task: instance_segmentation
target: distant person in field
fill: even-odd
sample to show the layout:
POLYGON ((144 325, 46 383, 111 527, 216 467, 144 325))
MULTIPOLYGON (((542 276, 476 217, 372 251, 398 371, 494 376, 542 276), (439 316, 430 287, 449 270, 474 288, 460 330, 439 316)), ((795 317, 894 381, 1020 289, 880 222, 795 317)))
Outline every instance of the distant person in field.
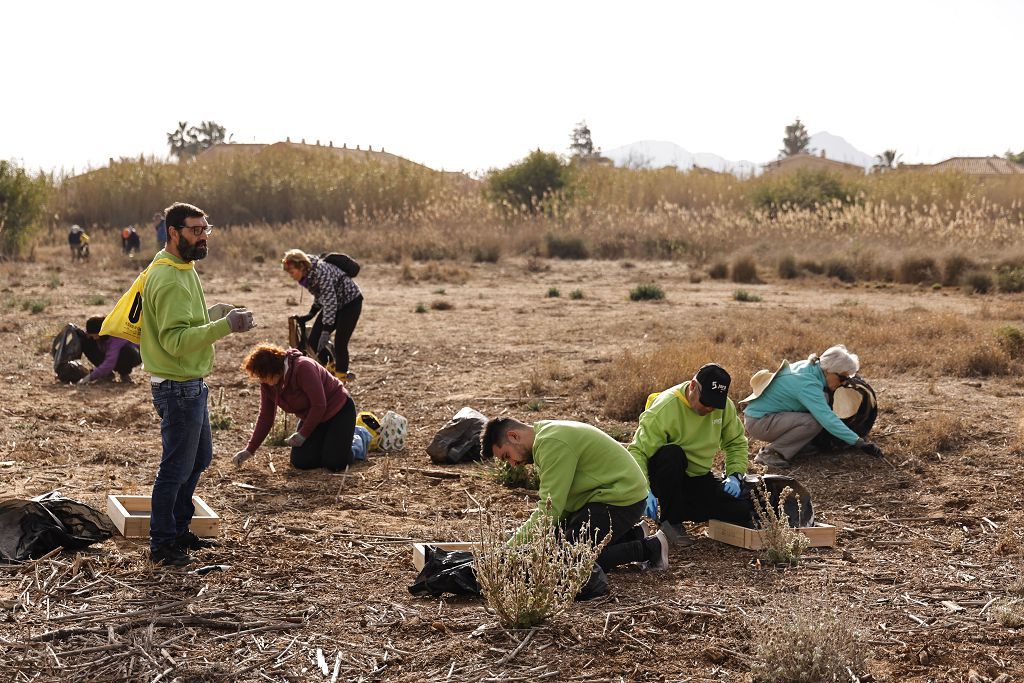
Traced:
POLYGON ((130 225, 122 229, 122 250, 124 254, 130 256, 140 250, 140 239, 134 226, 130 225))
POLYGON ((212 231, 204 211, 190 204, 176 203, 166 209, 167 243, 153 260, 168 259, 172 264, 152 264, 144 290, 142 313, 141 353, 145 370, 151 374, 153 403, 161 420, 162 456, 152 494, 150 534, 151 561, 155 564, 183 566, 190 562, 186 551, 211 547, 214 543, 196 536, 189 528, 194 512, 192 500, 200 475, 210 464, 213 454, 208 405, 208 388, 203 379, 213 369, 214 343, 229 334, 249 331, 253 326, 252 313, 241 308, 230 309, 224 317, 211 321, 202 287, 194 264, 208 255, 208 238, 212 231))
POLYGON ((163 212, 155 212, 153 219, 155 222, 154 227, 156 238, 157 249, 160 250, 167 241, 167 226, 163 212))
POLYGON ((131 371, 142 363, 139 346, 117 336, 99 335, 105 316, 92 316, 87 320, 82 342, 82 351, 94 366, 93 370, 85 377, 78 382, 81 386, 105 379, 113 380, 115 372, 123 383, 132 383, 131 371))
POLYGON ((253 456, 274 425, 277 407, 300 418, 294 432, 284 442, 291 447, 290 463, 298 469, 326 468, 331 471, 342 471, 356 459, 364 459, 371 439, 369 431, 356 424, 357 411, 354 402, 343 384, 323 366, 297 349, 286 349, 270 344, 259 344, 251 350, 242 363, 243 372, 260 383, 260 409, 253 432, 245 448, 234 455, 233 463, 239 465, 253 456))
POLYGON ((830 406, 825 392, 833 392, 856 375, 860 368, 858 356, 849 352, 844 345, 835 345, 819 355, 813 354, 806 360, 791 364, 784 361, 778 371, 760 379, 753 393, 745 399, 744 424, 750 437, 770 443, 756 454, 754 461, 770 467, 785 468, 790 466, 790 461, 807 446, 824 429, 837 439, 870 455, 881 456, 882 452, 878 446, 862 438, 843 422, 830 406))
POLYGON ((354 280, 339 267, 318 257, 309 255, 297 248, 285 252, 282 262, 284 270, 296 281, 313 295, 314 301, 307 315, 294 317, 301 322, 305 323, 317 316, 309 336, 310 344, 317 350, 317 356, 321 363, 326 365, 329 360, 328 344, 332 333, 335 334, 334 351, 336 372, 346 374, 350 380, 355 375, 349 371, 350 362, 348 345, 361 313, 363 302, 362 292, 354 280))
MULTIPOLYGON (((83 258, 83 238, 86 234, 79 225, 75 224, 69 229, 68 238, 68 242, 72 261, 76 261, 83 258)), ((87 245, 88 239, 86 235, 84 242, 87 245)))
POLYGON ((547 514, 547 506, 550 499, 550 513, 563 534, 574 540, 579 538, 586 523, 590 524, 590 537, 596 544, 611 533, 611 541, 600 554, 596 562, 606 571, 633 561, 651 569, 666 569, 668 565, 668 542, 663 531, 647 537, 640 522, 646 505, 647 484, 637 464, 623 446, 596 427, 573 421, 541 421, 528 425, 510 417, 500 417, 488 421, 481 436, 481 451, 484 458, 491 456, 512 465, 533 464, 540 479, 538 508, 513 536, 513 543, 527 537, 542 515, 547 514))
POLYGON ((740 497, 742 476, 747 472, 748 442, 735 405, 727 396, 732 377, 721 366, 713 363, 702 366, 691 379, 657 394, 640 416, 636 433, 627 448, 646 477, 653 496, 649 510, 653 517, 655 499, 660 505, 660 527, 673 544, 690 545, 694 540, 686 533, 682 521, 703 522, 712 518, 745 525, 750 519, 750 505, 740 497), (711 470, 718 451, 725 451, 723 479, 711 470))

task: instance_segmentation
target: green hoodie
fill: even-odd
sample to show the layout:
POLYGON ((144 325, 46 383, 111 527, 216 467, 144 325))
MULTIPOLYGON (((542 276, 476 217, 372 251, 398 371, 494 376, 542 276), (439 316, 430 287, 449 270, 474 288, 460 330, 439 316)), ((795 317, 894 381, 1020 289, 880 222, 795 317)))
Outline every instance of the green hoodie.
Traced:
POLYGON ((661 392, 641 415, 634 439, 627 448, 649 481, 648 462, 662 446, 673 444, 680 446, 687 455, 687 475, 691 477, 703 476, 710 471, 716 454, 721 448, 725 453, 725 475, 747 472, 748 442, 734 403, 728 398, 724 409, 716 409, 702 417, 693 410, 685 397, 690 381, 661 392))
MULTIPOLYGON (((140 348, 145 370, 155 376, 170 380, 183 381, 205 377, 212 370, 214 358, 213 342, 230 334, 230 327, 226 319, 210 322, 202 286, 194 268, 183 270, 166 265, 153 265, 148 274, 143 293, 142 331, 140 348)), ((185 262, 164 249, 154 256, 154 261, 164 258, 180 264, 185 262)))
POLYGON ((539 421, 534 424, 533 460, 540 480, 538 508, 516 533, 513 539, 520 540, 545 512, 547 498, 551 498, 551 514, 557 521, 591 503, 601 503, 617 506, 629 506, 645 499, 647 492, 647 485, 639 468, 622 445, 596 427, 573 421, 539 421))

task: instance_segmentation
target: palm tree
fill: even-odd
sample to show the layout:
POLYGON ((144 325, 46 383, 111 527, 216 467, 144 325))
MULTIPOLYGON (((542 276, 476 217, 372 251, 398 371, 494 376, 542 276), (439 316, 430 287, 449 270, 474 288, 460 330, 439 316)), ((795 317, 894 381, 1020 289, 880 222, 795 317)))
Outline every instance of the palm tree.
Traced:
POLYGON ((170 149, 170 154, 181 160, 187 153, 187 138, 189 130, 187 121, 179 121, 177 129, 172 132, 167 134, 167 139, 170 149))
POLYGON ((896 169, 899 166, 902 155, 893 149, 889 149, 875 156, 875 160, 874 169, 878 172, 883 172, 896 169))

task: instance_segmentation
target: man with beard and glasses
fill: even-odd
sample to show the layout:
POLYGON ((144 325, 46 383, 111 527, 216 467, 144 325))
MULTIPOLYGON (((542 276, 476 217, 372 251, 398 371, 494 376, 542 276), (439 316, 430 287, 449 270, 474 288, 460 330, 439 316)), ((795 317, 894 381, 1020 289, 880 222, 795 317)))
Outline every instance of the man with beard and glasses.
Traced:
POLYGON ((208 389, 203 379, 213 368, 215 342, 231 333, 249 331, 253 326, 252 312, 219 304, 213 309, 231 309, 212 321, 194 264, 208 255, 208 237, 212 231, 204 211, 185 203, 176 203, 166 209, 167 241, 164 249, 156 254, 145 284, 142 308, 141 354, 145 370, 151 374, 153 402, 161 421, 162 457, 152 494, 150 533, 151 562, 184 567, 190 561, 185 551, 213 547, 213 542, 199 538, 188 529, 194 512, 192 499, 199 477, 212 460, 212 441, 208 407, 208 389), (171 263, 158 263, 163 258, 171 263))

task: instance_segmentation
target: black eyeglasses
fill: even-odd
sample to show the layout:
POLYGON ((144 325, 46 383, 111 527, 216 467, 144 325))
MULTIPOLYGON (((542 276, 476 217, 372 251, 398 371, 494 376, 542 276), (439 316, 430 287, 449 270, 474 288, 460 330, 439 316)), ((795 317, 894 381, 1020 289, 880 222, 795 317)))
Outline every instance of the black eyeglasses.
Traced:
POLYGON ((204 226, 191 226, 183 225, 181 226, 171 226, 181 231, 191 229, 193 235, 197 237, 204 234, 209 235, 211 234, 214 226, 210 225, 204 226))

